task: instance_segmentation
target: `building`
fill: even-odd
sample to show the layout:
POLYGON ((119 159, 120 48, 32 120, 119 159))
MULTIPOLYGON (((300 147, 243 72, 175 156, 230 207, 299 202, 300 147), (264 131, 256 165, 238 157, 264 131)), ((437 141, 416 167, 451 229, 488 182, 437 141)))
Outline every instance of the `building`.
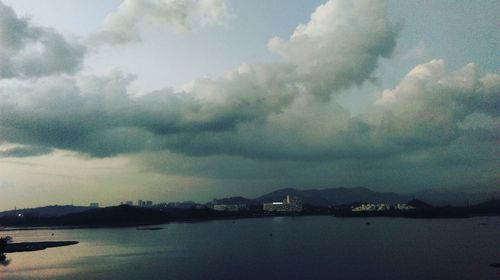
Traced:
POLYGON ((352 208, 352 211, 355 212, 361 212, 368 211, 366 212, 375 211, 386 211, 390 210, 390 205, 384 203, 381 203, 377 204, 363 204, 357 207, 352 208))
POLYGON ((280 202, 263 203, 263 209, 264 211, 273 212, 301 212, 302 210, 302 201, 296 197, 292 197, 288 194, 284 200, 280 202))
POLYGON ((416 207, 409 205, 405 203, 399 203, 397 204, 396 204, 394 208, 397 210, 406 211, 411 210, 415 210, 416 208, 416 207))
POLYGON ((148 201, 138 200, 137 206, 140 207, 152 207, 153 205, 152 201, 148 201))
POLYGON ((91 202, 89 205, 89 207, 99 208, 99 203, 95 202, 91 202))

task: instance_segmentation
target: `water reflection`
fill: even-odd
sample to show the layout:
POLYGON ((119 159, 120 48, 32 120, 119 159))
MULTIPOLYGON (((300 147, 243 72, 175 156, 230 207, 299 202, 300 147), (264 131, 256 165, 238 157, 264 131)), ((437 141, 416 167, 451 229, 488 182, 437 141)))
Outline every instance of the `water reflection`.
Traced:
POLYGON ((5 254, 6 247, 9 240, 10 242, 11 238, 12 237, 6 236, 8 237, 0 238, 0 264, 4 266, 7 266, 10 262, 10 260, 7 260, 7 258, 5 254))
POLYGON ((164 226, 165 230, 151 231, 122 228, 18 231, 9 232, 17 242, 37 242, 62 240, 79 240, 77 245, 23 253, 6 253, 13 262, 0 265, 0 280, 37 279, 86 280, 90 278, 131 280, 140 279, 274 279, 331 279, 333 274, 338 279, 361 279, 369 274, 378 279, 498 279, 498 269, 494 263, 500 261, 500 252, 494 245, 500 244, 500 222, 497 217, 446 220, 376 219, 340 219, 329 217, 283 217, 279 218, 238 220, 235 225, 230 221, 216 221, 201 223, 174 223, 164 226), (482 221, 490 226, 478 226, 482 221), (371 222, 370 226, 364 225, 367 221, 371 222))

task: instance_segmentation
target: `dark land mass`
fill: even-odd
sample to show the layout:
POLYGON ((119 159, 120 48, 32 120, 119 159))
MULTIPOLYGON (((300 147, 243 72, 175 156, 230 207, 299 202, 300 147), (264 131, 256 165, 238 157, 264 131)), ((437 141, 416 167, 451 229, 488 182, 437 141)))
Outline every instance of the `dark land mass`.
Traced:
POLYGON ((471 211, 477 215, 499 214, 500 214, 500 199, 494 199, 485 202, 468 207, 466 207, 471 209, 471 211))
POLYGON ((466 218, 475 216, 496 215, 500 215, 500 200, 492 200, 475 205, 462 207, 448 206, 432 206, 419 200, 413 199, 406 204, 416 207, 416 209, 410 210, 397 210, 393 209, 384 211, 371 211, 353 212, 352 208, 360 205, 364 203, 355 203, 355 204, 339 206, 335 208, 334 215, 340 217, 394 217, 417 218, 466 218))
POLYGON ((409 205, 414 207, 418 209, 428 209, 433 208, 433 206, 420 200, 416 199, 413 199, 406 203, 409 205))
POLYGON ((207 208, 163 208, 159 209, 151 208, 144 208, 124 205, 110 207, 93 209, 88 211, 60 216, 50 217, 31 215, 17 216, 6 216, 0 217, 0 226, 7 227, 23 227, 27 228, 36 227, 62 227, 66 228, 81 227, 115 227, 138 226, 147 226, 161 224, 176 221, 200 221, 218 219, 223 219, 246 218, 260 215, 260 213, 252 211, 235 212, 217 211, 207 208))
POLYGON ((138 230, 148 230, 150 231, 161 230, 164 228, 162 227, 139 227, 135 229, 138 230))
POLYGON ((292 188, 288 188, 275 191, 254 199, 260 202, 266 202, 281 201, 287 194, 302 198, 303 203, 318 206, 343 205, 359 201, 369 201, 373 203, 387 203, 391 204, 410 200, 412 196, 398 194, 390 192, 376 192, 364 187, 346 188, 341 187, 339 188, 330 188, 318 190, 299 190, 292 188))
MULTIPOLYGON (((385 203, 392 204, 404 202, 414 199, 417 201, 425 201, 428 206, 432 205, 437 206, 453 206, 457 207, 469 204, 481 207, 491 208, 487 205, 480 206, 479 205, 496 199, 500 199, 500 191, 475 193, 451 190, 427 190, 409 194, 401 194, 390 192, 376 192, 364 187, 360 187, 348 188, 341 187, 337 188, 302 190, 291 188, 286 188, 274 191, 256 198, 252 199, 239 196, 216 199, 204 205, 208 208, 215 204, 246 204, 252 212, 261 208, 263 202, 269 202, 282 201, 285 196, 289 195, 297 197, 301 199, 303 203, 320 208, 352 204, 358 202, 364 201, 372 203, 385 203)), ((0 217, 11 217, 21 213, 25 216, 49 217, 64 216, 70 214, 79 213, 91 210, 96 210, 96 208, 80 206, 65 205, 61 206, 54 205, 35 208, 11 210, 0 212, 0 217)), ((200 204, 189 201, 174 203, 163 203, 154 207, 160 208, 189 210, 201 205, 200 204)), ((171 210, 175 215, 181 215, 175 210, 171 210)), ((193 213, 196 215, 204 215, 199 213, 193 213)))
POLYGON ((66 246, 78 244, 80 242, 76 241, 47 241, 43 242, 26 242, 14 243, 10 243, 5 246, 4 253, 26 252, 42 250, 49 248, 56 247, 66 246))
POLYGON ((124 226, 145 225, 158 224, 170 221, 169 216, 162 212, 152 209, 122 205, 104 208, 95 208, 86 211, 59 216, 50 217, 33 215, 13 216, 8 216, 0 217, 0 224, 3 226, 30 227, 47 226, 51 227, 56 226, 111 226, 124 226))
POLYGON ((50 205, 52 206, 47 206, 35 208, 21 209, 11 210, 0 212, 0 217, 17 215, 19 213, 23 213, 23 215, 35 215, 41 217, 48 217, 61 216, 74 213, 78 213, 90 210, 96 208, 83 206, 61 205, 50 205))
POLYGON ((410 194, 412 198, 413 197, 426 202, 432 205, 439 206, 464 206, 464 204, 478 204, 487 201, 498 199, 500 199, 500 191, 482 192, 469 192, 453 190, 437 190, 433 189, 431 190, 426 190, 417 192, 410 194))
MULTIPOLYGON (((209 208, 192 208, 188 209, 170 208, 152 209, 124 205, 111 207, 94 209, 83 212, 53 217, 23 216, 0 217, 0 225, 15 227, 112 227, 135 226, 147 226, 172 222, 190 222, 220 219, 227 219, 248 218, 291 215, 296 216, 319 215, 331 215, 339 217, 393 217, 416 218, 465 218, 474 216, 495 215, 500 215, 500 200, 493 200, 467 207, 461 207, 445 206, 435 207, 421 201, 413 199, 407 203, 413 205, 416 209, 403 211, 397 210, 353 212, 352 207, 359 206, 362 202, 329 207, 303 204, 303 211, 299 213, 287 213, 265 212, 259 208, 236 212, 226 211, 216 211, 209 208)), ((142 227, 137 229, 151 230, 160 228, 142 227)))
MULTIPOLYGON (((376 192, 363 187, 356 188, 333 188, 317 190, 300 190, 288 188, 275 191, 254 199, 250 199, 242 197, 233 197, 218 199, 206 204, 198 204, 193 202, 173 203, 162 203, 149 208, 143 208, 124 205, 102 208, 96 208, 72 206, 50 206, 30 209, 14 210, 0 213, 0 226, 7 227, 100 227, 145 226, 178 221, 200 221, 218 219, 229 219, 292 215, 332 215, 340 217, 396 217, 419 218, 462 218, 481 215, 500 215, 500 192, 468 194, 470 198, 483 199, 478 203, 472 204, 473 199, 464 199, 461 206, 451 204, 436 206, 426 200, 420 199, 418 195, 404 195, 388 192, 376 192), (303 211, 299 213, 270 213, 262 210, 262 202, 282 201, 286 195, 298 197, 303 203, 303 211), (383 203, 392 204, 406 202, 417 209, 404 211, 396 210, 365 212, 353 212, 352 208, 364 203, 383 203), (211 208, 215 204, 245 204, 248 208, 243 211, 216 211, 211 208)), ((463 199, 466 195, 462 192, 438 191, 440 192, 426 191, 425 196, 439 193, 438 200, 452 196, 456 199, 463 199)))

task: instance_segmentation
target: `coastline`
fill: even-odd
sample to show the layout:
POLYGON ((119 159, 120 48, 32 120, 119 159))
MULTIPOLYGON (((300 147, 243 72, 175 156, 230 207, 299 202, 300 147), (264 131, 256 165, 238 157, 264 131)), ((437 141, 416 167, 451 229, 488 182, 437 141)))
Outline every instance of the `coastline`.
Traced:
POLYGON ((43 241, 41 242, 27 242, 13 243, 7 244, 3 253, 7 253, 28 252, 35 251, 44 250, 48 248, 61 247, 66 246, 75 245, 79 243, 78 241, 43 241))
POLYGON ((65 225, 21 225, 23 226, 10 225, 6 227, 0 227, 0 232, 39 230, 61 230, 84 229, 115 228, 131 228, 155 226, 173 223, 191 223, 206 222, 224 220, 236 220, 262 218, 285 217, 298 217, 321 216, 331 216, 335 218, 394 218, 417 219, 465 219, 477 217, 496 216, 500 216, 500 213, 477 214, 461 215, 424 215, 413 213, 406 213, 397 215, 394 213, 379 213, 376 212, 372 213, 305 213, 301 214, 297 213, 285 213, 281 214, 275 213, 250 213, 246 215, 222 216, 224 217, 219 216, 199 218, 191 218, 173 219, 166 221, 160 221, 152 223, 138 223, 116 224, 111 223, 107 224, 103 224, 65 225))

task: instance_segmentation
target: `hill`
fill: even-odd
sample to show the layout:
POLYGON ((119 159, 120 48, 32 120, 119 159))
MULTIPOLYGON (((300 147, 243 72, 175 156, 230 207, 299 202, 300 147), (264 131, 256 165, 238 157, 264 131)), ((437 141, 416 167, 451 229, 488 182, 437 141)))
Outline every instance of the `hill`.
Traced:
POLYGON ((409 205, 414 207, 418 209, 429 209, 433 207, 429 204, 417 199, 413 199, 406 203, 409 205))
POLYGON ((51 217, 29 216, 20 217, 6 216, 0 218, 0 224, 6 226, 121 226, 144 225, 164 223, 170 220, 168 215, 158 210, 123 205, 110 207, 102 208, 96 208, 82 212, 67 214, 67 215, 51 217))
POLYGON ((42 207, 21 209, 11 210, 0 212, 0 217, 12 216, 16 216, 21 213, 24 216, 51 217, 61 216, 69 214, 82 212, 90 210, 96 208, 83 206, 61 205, 52 205, 50 206, 46 206, 42 207))
POLYGON ((430 189, 412 193, 411 196, 415 198, 437 206, 444 206, 448 205, 455 206, 463 206, 468 203, 469 205, 481 203, 493 199, 500 199, 500 191, 486 192, 481 192, 465 191, 445 189, 435 190, 437 189, 430 189))
POLYGON ((477 214, 500 214, 500 199, 492 199, 472 206, 470 207, 472 211, 473 211, 477 214))

